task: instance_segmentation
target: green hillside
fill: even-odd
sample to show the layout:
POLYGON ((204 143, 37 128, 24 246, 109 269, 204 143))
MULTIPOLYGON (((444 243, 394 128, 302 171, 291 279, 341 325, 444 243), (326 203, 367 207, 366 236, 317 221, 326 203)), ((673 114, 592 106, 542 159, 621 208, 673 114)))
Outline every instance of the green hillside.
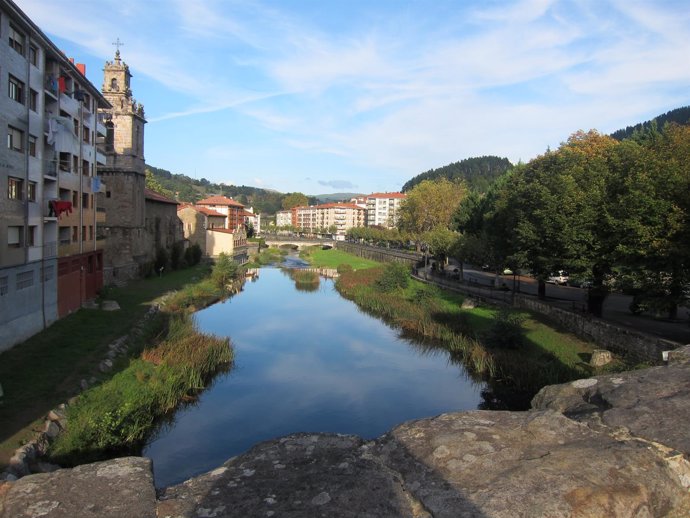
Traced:
POLYGON ((424 180, 433 180, 442 178, 446 178, 452 181, 458 179, 464 180, 471 190, 481 192, 485 192, 495 180, 512 167, 511 162, 506 158, 502 158, 494 156, 484 156, 478 157, 470 158, 419 174, 404 184, 402 190, 405 193, 424 180))

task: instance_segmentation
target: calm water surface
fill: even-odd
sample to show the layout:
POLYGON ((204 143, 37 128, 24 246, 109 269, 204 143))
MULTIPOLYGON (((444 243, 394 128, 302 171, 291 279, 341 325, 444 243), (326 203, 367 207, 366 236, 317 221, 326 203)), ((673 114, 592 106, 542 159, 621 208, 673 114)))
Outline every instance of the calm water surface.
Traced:
POLYGON ((445 351, 427 349, 402 337, 382 322, 359 311, 355 304, 340 297, 330 280, 321 279, 318 289, 309 292, 296 290, 294 282, 280 269, 263 268, 258 280, 246 283, 242 293, 199 312, 196 317, 201 330, 231 338, 235 349, 235 363, 231 372, 219 376, 210 388, 201 394, 197 403, 178 410, 172 423, 164 427, 142 453, 153 459, 157 487, 165 487, 217 467, 231 457, 245 451, 258 442, 297 432, 337 432, 373 438, 406 420, 435 415, 443 412, 473 409, 481 402, 481 385, 471 381, 462 367, 451 363, 445 351))

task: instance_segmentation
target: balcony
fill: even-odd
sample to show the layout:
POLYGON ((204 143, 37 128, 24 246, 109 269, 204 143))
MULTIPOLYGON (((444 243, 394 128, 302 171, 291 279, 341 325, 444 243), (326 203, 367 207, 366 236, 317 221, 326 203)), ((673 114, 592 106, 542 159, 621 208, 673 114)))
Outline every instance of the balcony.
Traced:
POLYGON ((98 149, 96 152, 96 163, 99 165, 105 165, 107 161, 106 157, 107 156, 100 151, 98 149))
POLYGON ((53 258, 57 257, 57 241, 52 241, 50 242, 46 242, 43 246, 43 257, 47 259, 48 258, 53 258))
POLYGON ((97 120, 96 128, 96 132, 97 136, 105 137, 107 135, 107 131, 105 126, 102 122, 98 121, 97 120))

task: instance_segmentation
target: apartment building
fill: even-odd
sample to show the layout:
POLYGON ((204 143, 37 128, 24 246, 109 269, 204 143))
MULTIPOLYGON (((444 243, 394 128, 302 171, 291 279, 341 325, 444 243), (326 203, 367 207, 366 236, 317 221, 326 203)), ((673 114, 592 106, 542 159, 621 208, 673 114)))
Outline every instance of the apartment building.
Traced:
POLYGON ((367 226, 380 226, 388 228, 393 228, 397 225, 399 211, 402 200, 406 198, 405 194, 398 192, 392 192, 390 193, 374 193, 367 196, 365 200, 367 213, 367 226))
POLYGON ((296 207, 292 209, 292 219, 294 226, 308 233, 330 233, 341 236, 345 235, 348 229, 355 227, 361 227, 365 226, 366 218, 366 209, 355 204, 351 203, 331 203, 314 206, 310 206, 296 207))
POLYGON ((287 227, 293 225, 292 216, 292 210, 282 210, 276 212, 276 227, 287 227))
POLYGON ((85 76, 85 67, 67 58, 12 0, 0 0, 0 130, 6 134, 6 144, 0 147, 0 313, 0 351, 21 341, 49 325, 58 318, 80 307, 84 301, 95 296, 102 283, 103 256, 96 229, 105 216, 98 208, 95 194, 103 190, 96 173, 96 164, 106 161, 95 145, 99 137, 105 137, 105 127, 97 122, 97 109, 108 107, 108 102, 85 76))
POLYGON ((243 226, 245 220, 244 213, 245 209, 244 205, 232 199, 225 196, 212 196, 196 202, 196 206, 200 207, 204 207, 225 215, 226 217, 226 228, 232 230, 239 226, 243 226))

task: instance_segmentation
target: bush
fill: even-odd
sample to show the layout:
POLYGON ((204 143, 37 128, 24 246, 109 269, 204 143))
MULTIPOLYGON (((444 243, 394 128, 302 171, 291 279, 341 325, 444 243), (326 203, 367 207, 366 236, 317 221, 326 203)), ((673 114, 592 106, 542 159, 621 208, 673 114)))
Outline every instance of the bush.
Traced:
POLYGON ((384 292, 390 292, 400 288, 403 289, 407 287, 409 283, 409 271, 407 266, 399 263, 390 263, 385 268, 382 275, 376 283, 379 289, 384 292))
POLYGON ((171 251, 170 260, 172 269, 176 270, 184 266, 184 252, 183 245, 180 241, 173 244, 171 251))
POLYGON ((223 288, 227 286, 238 276, 239 270, 239 266, 235 263, 231 257, 224 253, 221 253, 217 259, 213 267, 211 275, 212 280, 215 285, 220 288, 223 288))
POLYGON ((184 257, 185 261, 188 266, 193 266, 199 263, 202 256, 202 252, 200 246, 197 244, 193 244, 186 249, 184 253, 184 257))
POLYGON ((167 268, 169 264, 169 255, 167 250, 162 247, 158 247, 156 255, 155 263, 154 264, 156 273, 160 272, 161 268, 167 268))
POLYGON ((523 343, 523 317, 504 308, 503 308, 494 315, 492 324, 487 333, 486 341, 489 346, 497 348, 512 349, 518 349, 523 343))

